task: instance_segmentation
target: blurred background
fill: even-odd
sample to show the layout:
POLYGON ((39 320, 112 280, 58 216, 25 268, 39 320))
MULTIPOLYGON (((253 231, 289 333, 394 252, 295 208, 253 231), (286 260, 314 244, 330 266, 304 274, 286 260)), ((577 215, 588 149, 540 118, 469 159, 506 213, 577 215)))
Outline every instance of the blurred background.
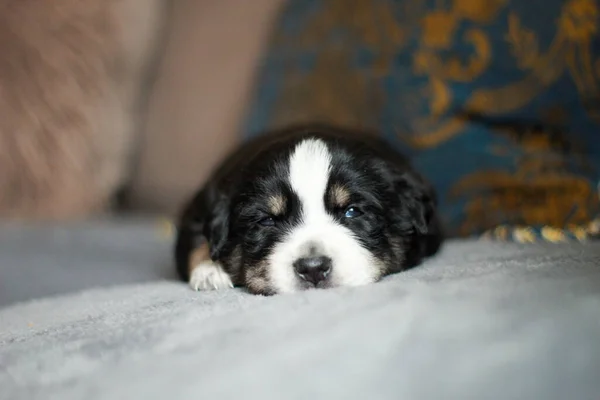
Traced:
POLYGON ((414 164, 437 188, 446 229, 451 236, 480 235, 489 230, 502 237, 510 226, 542 230, 547 238, 559 240, 567 234, 580 239, 598 232, 600 164, 600 78, 599 5, 597 0, 258 0, 247 1, 167 0, 0 0, 0 220, 57 222, 138 215, 173 216, 183 202, 202 184, 220 159, 246 139, 266 129, 301 122, 328 122, 345 126, 373 128, 412 159, 414 164))

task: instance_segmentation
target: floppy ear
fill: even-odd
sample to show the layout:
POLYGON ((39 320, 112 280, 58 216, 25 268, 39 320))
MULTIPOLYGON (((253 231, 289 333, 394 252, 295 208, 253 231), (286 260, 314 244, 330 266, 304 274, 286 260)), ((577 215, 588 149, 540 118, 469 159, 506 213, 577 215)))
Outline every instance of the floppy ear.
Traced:
POLYGON ((202 193, 201 192, 185 205, 178 220, 176 237, 174 249, 176 266, 177 271, 180 278, 185 281, 189 281, 189 264, 191 255, 195 249, 201 246, 206 240, 203 234, 204 226, 202 218, 202 193))
POLYGON ((220 195, 214 190, 208 189, 200 192, 184 207, 178 223, 175 247, 175 257, 178 273, 182 280, 189 280, 189 262, 191 254, 202 245, 208 243, 210 256, 213 261, 218 260, 222 254, 228 237, 229 211, 229 202, 226 196, 220 195))
POLYGON ((204 233, 208 241, 210 250, 210 256, 213 261, 219 260, 225 250, 229 235, 230 209, 230 201, 228 197, 218 193, 210 202, 210 210, 206 219, 204 233))
POLYGON ((434 219, 436 205, 437 201, 433 188, 420 176, 412 171, 408 171, 399 175, 395 182, 395 192, 400 195, 402 206, 406 215, 409 217, 412 228, 417 234, 424 235, 431 233, 431 226, 434 219))
POLYGON ((436 253, 441 247, 444 236, 437 210, 437 198, 433 187, 414 171, 408 171, 400 174, 395 181, 396 194, 400 196, 399 214, 396 220, 401 229, 411 233, 413 244, 406 255, 407 259, 407 265, 416 265, 424 257, 428 257, 436 253))

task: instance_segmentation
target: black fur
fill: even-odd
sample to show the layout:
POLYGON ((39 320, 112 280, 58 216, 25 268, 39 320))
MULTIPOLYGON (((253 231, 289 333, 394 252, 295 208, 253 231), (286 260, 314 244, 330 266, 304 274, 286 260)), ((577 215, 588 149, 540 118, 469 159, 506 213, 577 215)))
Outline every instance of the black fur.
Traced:
MULTIPOLYGON (((443 240, 437 212, 437 200, 433 189, 421 176, 412 169, 407 160, 395 151, 374 133, 357 131, 321 125, 295 127, 263 135, 244 145, 228 158, 201 190, 184 208, 179 220, 175 252, 177 269, 182 280, 189 280, 188 268, 190 253, 205 240, 209 243, 211 260, 220 262, 237 286, 246 286, 246 270, 259 267, 286 230, 298 223, 302 205, 285 179, 288 169, 288 159, 295 145, 304 138, 316 137, 325 141, 332 156, 331 170, 328 187, 337 184, 343 185, 351 194, 351 203, 363 212, 362 217, 349 220, 342 218, 343 211, 328 203, 326 194, 324 200, 328 211, 339 223, 348 227, 365 247, 385 265, 380 277, 419 265, 423 258, 436 254, 443 240), (265 206, 268 198, 277 194, 283 195, 287 200, 285 211, 274 227, 265 228, 258 222, 270 215, 265 206)), ((275 293, 272 287, 252 291, 267 294, 275 293)))

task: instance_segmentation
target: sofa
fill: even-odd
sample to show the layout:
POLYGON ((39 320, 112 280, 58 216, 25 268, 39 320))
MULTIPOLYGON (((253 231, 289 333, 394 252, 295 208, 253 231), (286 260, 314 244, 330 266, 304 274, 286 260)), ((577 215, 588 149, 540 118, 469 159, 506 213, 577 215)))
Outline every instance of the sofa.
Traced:
POLYGON ((134 218, 127 220, 102 220, 58 226, 4 224, 0 231, 0 399, 113 399, 117 398, 298 399, 535 399, 596 399, 600 390, 600 243, 524 244, 469 239, 448 241, 440 254, 416 268, 364 287, 321 290, 269 297, 253 296, 240 289, 196 292, 176 279, 171 261, 172 226, 161 219, 134 218))

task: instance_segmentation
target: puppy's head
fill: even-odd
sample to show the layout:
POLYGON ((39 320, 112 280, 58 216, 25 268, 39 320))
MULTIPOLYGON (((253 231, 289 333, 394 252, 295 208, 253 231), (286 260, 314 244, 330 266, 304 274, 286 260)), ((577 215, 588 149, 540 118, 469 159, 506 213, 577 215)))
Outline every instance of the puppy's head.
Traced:
POLYGON ((254 293, 265 294, 284 293, 313 288, 362 285, 376 281, 385 275, 414 265, 424 255, 424 248, 420 243, 429 232, 434 210, 434 201, 429 188, 405 164, 397 163, 359 145, 349 146, 342 141, 327 142, 314 138, 306 138, 286 147, 272 148, 247 166, 240 184, 233 196, 225 201, 223 223, 214 242, 223 244, 214 248, 230 264, 238 263, 238 281, 254 293))

